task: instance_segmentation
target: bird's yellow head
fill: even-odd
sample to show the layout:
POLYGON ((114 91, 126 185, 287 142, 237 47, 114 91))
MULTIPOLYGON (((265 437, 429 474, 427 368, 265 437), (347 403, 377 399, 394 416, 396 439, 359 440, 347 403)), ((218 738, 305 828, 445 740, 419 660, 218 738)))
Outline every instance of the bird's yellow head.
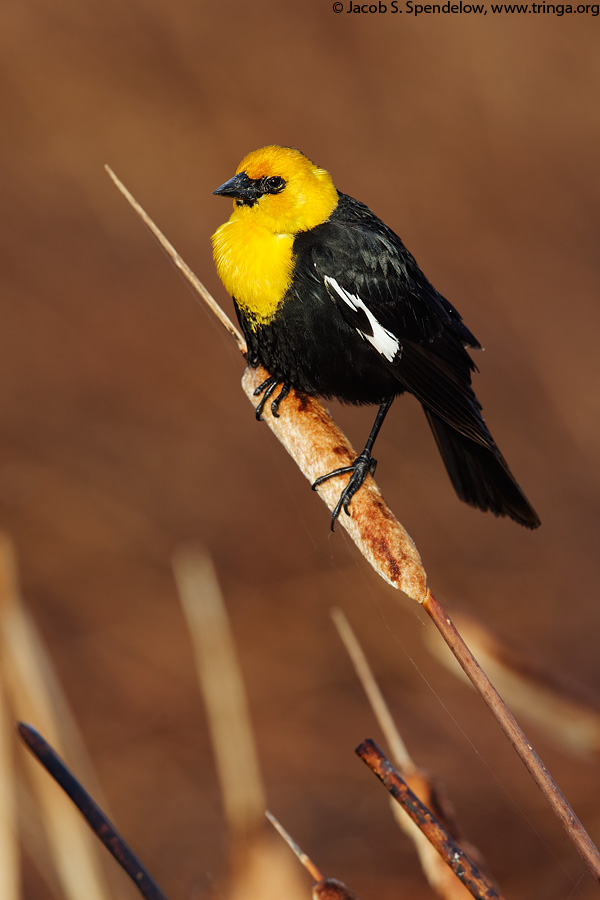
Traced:
POLYGON ((338 195, 331 178, 327 171, 317 166, 297 149, 271 145, 252 152, 242 160, 234 177, 217 189, 214 194, 234 198, 234 209, 231 219, 244 220, 250 225, 261 226, 275 234, 293 235, 308 230, 325 221, 337 206, 338 195))

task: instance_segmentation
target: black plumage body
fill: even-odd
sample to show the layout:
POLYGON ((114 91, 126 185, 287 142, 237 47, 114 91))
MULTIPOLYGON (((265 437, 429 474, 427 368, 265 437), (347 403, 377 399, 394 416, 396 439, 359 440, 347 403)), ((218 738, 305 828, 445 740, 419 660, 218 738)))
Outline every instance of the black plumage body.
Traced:
POLYGON ((356 404, 378 404, 408 391, 421 402, 455 490, 465 502, 498 515, 507 515, 528 527, 536 527, 540 521, 512 475, 483 420, 480 405, 471 387, 471 376, 476 368, 467 350, 481 347, 454 307, 432 286, 398 236, 363 204, 339 192, 337 205, 326 221, 295 235, 293 276, 284 298, 269 321, 260 323, 236 304, 238 318, 247 341, 250 365, 262 364, 271 374, 286 385, 309 394, 356 404), (377 349, 377 337, 387 350, 377 349))

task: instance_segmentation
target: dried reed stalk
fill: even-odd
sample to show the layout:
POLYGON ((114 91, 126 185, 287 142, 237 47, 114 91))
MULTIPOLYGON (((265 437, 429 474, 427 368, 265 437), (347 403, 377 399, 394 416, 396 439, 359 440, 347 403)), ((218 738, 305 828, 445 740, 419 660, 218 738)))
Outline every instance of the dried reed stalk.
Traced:
POLYGON ((181 602, 193 647, 200 689, 204 699, 227 821, 235 835, 250 832, 264 823, 265 795, 242 675, 226 609, 211 559, 206 553, 189 548, 180 550, 173 556, 173 566, 181 602))
MULTIPOLYGON (((75 725, 46 651, 31 619, 22 603, 17 583, 16 566, 12 544, 6 536, 0 535, 0 672, 14 717, 32 720, 49 735, 56 746, 63 748, 68 746, 79 769, 88 773, 91 781, 96 782, 75 725)), ((56 788, 37 765, 32 763, 28 770, 41 811, 48 842, 66 900, 79 900, 83 895, 88 900, 109 900, 112 896, 100 865, 96 843, 85 829, 71 803, 56 788)))
MULTIPOLYGON (((481 622, 470 616, 460 615, 454 619, 456 626, 502 696, 515 711, 544 731, 548 738, 564 750, 578 757, 598 757, 600 753, 600 709, 595 698, 589 696, 582 686, 553 669, 513 650, 481 622)), ((432 653, 456 675, 465 676, 445 647, 425 636, 432 653)))
POLYGON ((100 840, 131 879, 145 900, 169 900, 101 809, 72 773, 55 751, 35 729, 21 722, 18 727, 19 734, 29 750, 62 789, 65 794, 80 811, 95 835, 100 840))
POLYGON ((21 895, 20 886, 20 857, 17 836, 17 801, 16 797, 17 781, 13 755, 14 740, 6 694, 0 681, 0 897, 4 900, 19 900, 21 895))
POLYGON ((174 555, 173 564, 178 589, 194 652, 200 689, 204 699, 226 817, 233 839, 230 883, 227 892, 228 900, 245 900, 249 897, 260 897, 264 900, 304 900, 305 888, 289 855, 270 832, 265 834, 265 793, 243 679, 226 608, 211 559, 205 551, 183 547, 174 555))
POLYGON ((341 609, 336 608, 331 611, 331 617, 353 665, 357 676, 366 695, 376 719, 383 733, 396 765, 405 776, 417 771, 416 767, 402 738, 364 652, 346 616, 341 609))
POLYGON ((423 605, 467 676, 496 717, 509 740, 536 783, 546 797, 551 807, 596 879, 600 881, 600 853, 518 723, 484 672, 459 633, 443 607, 429 591, 423 605))
MULTIPOLYGON (((427 578, 413 541, 390 511, 374 483, 367 481, 352 501, 352 516, 341 515, 339 520, 368 560, 383 578, 423 606, 464 670, 495 716, 514 748, 545 795, 567 833, 595 877, 600 881, 600 853, 511 714, 456 631, 448 614, 427 588, 427 578)), ((267 404, 264 417, 269 427, 297 461, 309 479, 325 472, 346 462, 352 462, 356 455, 321 405, 314 399, 299 395, 292 391, 280 409, 280 416, 276 418, 270 412, 267 404)), ((173 260, 244 352, 245 346, 238 331, 206 289, 180 258, 147 214, 107 166, 110 177, 173 260)), ((253 404, 257 405, 254 389, 267 374, 252 370, 244 372, 243 388, 253 404)), ((333 479, 318 490, 331 510, 334 490, 336 501, 340 492, 333 479)))

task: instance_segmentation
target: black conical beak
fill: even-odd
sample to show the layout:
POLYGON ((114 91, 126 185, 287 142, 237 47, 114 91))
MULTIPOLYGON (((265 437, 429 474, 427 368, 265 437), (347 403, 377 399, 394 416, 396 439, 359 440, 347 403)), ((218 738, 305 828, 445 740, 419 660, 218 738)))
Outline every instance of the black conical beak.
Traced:
POLYGON ((214 191, 213 194, 221 196, 230 197, 246 203, 253 203, 257 200, 259 195, 256 182, 251 180, 245 172, 241 172, 230 179, 214 191))

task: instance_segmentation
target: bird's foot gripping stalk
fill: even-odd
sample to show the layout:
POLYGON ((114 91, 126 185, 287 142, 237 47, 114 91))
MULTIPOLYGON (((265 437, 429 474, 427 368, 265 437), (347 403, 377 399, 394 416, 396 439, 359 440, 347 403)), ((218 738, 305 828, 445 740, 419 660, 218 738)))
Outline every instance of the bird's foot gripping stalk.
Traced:
POLYGON ((338 501, 332 513, 331 524, 331 530, 334 530, 335 521, 343 508, 346 514, 350 516, 350 501, 363 484, 368 474, 374 477, 377 461, 366 448, 355 460, 352 465, 339 468, 317 478, 312 485, 313 491, 326 481, 333 477, 351 473, 351 477, 341 493, 338 501))
POLYGON ((281 403, 289 394, 291 387, 275 376, 269 376, 254 390, 253 395, 258 396, 262 395, 261 399, 255 409, 255 414, 258 421, 261 420, 265 405, 276 389, 278 385, 282 385, 281 389, 277 397, 271 403, 271 411, 274 417, 279 417, 279 407, 281 403))
POLYGON ((350 466, 342 467, 335 470, 316 479, 312 486, 313 490, 330 478, 339 475, 351 473, 351 477, 342 492, 332 514, 331 528, 333 532, 336 519, 343 508, 347 515, 350 515, 350 501, 363 484, 368 474, 374 477, 377 461, 371 454, 374 443, 388 411, 393 401, 393 397, 382 400, 368 438, 363 450, 350 466))

